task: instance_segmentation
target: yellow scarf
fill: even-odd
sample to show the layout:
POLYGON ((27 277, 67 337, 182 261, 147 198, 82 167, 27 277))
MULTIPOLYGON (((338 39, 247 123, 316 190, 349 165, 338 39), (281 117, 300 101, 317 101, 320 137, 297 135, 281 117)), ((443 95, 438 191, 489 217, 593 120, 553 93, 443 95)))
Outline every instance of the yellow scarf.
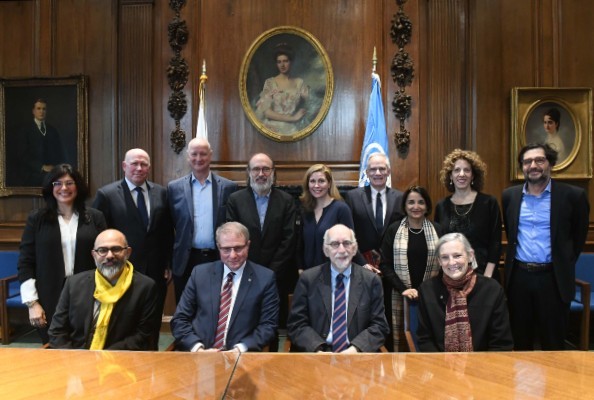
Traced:
POLYGON ((133 274, 133 266, 128 260, 115 286, 112 286, 110 282, 103 277, 97 269, 95 272, 95 283, 96 287, 94 293, 94 298, 101 302, 100 310, 94 335, 90 348, 92 350, 102 350, 105 344, 109 322, 114 305, 126 292, 131 285, 133 274))

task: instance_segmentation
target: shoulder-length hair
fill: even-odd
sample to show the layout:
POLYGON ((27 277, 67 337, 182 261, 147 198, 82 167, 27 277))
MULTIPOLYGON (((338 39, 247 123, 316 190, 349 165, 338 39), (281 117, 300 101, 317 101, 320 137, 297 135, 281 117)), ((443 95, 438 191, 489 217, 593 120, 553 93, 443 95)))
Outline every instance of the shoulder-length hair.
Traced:
POLYGON ((461 160, 461 159, 467 161, 471 166, 473 177, 471 183, 471 188, 480 192, 484 186, 485 176, 487 172, 487 165, 476 152, 459 149, 455 149, 445 157, 440 174, 440 180, 449 192, 453 193, 455 189, 451 176, 456 161, 461 160))
POLYGON ((309 190, 309 180, 314 173, 318 172, 322 172, 325 176, 329 183, 329 196, 336 200, 343 200, 333 179, 331 168, 323 164, 314 164, 307 170, 302 183, 302 193, 299 198, 305 210, 309 212, 314 211, 316 204, 316 199, 311 194, 309 190))
POLYGON ((46 204, 45 209, 45 217, 52 219, 56 219, 58 214, 58 205, 53 193, 53 182, 57 181, 64 176, 69 175, 75 183, 77 190, 77 195, 74 201, 74 210, 79 213, 79 218, 86 218, 86 209, 85 202, 89 195, 89 190, 81 174, 69 164, 58 164, 45 176, 42 187, 42 194, 46 204))

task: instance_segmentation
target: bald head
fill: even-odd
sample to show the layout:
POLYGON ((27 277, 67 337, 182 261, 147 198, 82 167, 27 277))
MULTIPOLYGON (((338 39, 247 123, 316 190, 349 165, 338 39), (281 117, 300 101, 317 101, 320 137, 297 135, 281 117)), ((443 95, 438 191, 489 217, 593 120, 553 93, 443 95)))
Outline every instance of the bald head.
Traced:
POLYGON ((107 280, 114 281, 120 276, 125 265, 131 253, 131 249, 128 245, 125 235, 120 231, 113 229, 109 229, 100 233, 95 240, 95 247, 92 251, 92 255, 95 261, 96 266, 98 270, 107 280))
POLYGON ((135 148, 127 151, 122 166, 126 178, 131 182, 137 186, 143 185, 147 179, 150 169, 150 158, 147 152, 142 149, 135 148))
POLYGON ((188 144, 187 152, 188 162, 192 170, 194 177, 203 183, 210 173, 210 165, 212 157, 212 150, 209 142, 204 138, 193 138, 188 144))

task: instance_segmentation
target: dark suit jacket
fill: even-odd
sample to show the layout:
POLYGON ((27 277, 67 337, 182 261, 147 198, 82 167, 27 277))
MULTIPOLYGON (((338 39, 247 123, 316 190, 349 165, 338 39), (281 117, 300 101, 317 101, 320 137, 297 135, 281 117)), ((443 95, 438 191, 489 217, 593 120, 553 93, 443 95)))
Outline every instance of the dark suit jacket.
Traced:
POLYGON ((46 173, 42 172, 41 167, 45 164, 54 165, 68 161, 65 158, 61 139, 59 134, 55 128, 46 122, 46 135, 42 134, 34 121, 32 121, 20 138, 17 163, 21 176, 21 180, 17 186, 41 186, 46 173))
MULTIPOLYGON (((304 271, 300 276, 294 293, 292 305, 287 325, 288 329, 288 335, 292 343, 292 350, 312 352, 325 345, 331 325, 332 313, 332 290, 330 262, 304 271)), ((350 343, 362 352, 376 352, 383 345, 389 329, 384 312, 384 304, 382 284, 380 278, 375 274, 358 265, 353 263, 349 293, 347 322, 348 328, 348 336, 350 343)))
MULTIPOLYGON (((512 351, 513 343, 506 300, 502 287, 494 280, 477 274, 477 280, 473 289, 467 298, 469 319, 471 328, 473 347, 474 351, 512 351)), ((440 275, 423 282, 419 289, 419 325, 417 330, 419 350, 425 352, 445 352, 445 312, 449 293, 440 275)))
MULTIPOLYGON (((191 181, 192 173, 169 183, 167 188, 169 205, 175 228, 175 239, 173 253, 173 263, 172 261, 173 273, 177 276, 182 276, 187 265, 191 250, 194 234, 194 224, 193 220, 194 214, 191 181)), ((225 222, 227 202, 230 194, 237 190, 237 184, 227 179, 211 173, 212 179, 213 228, 212 233, 214 238, 216 229, 225 222)))
POLYGON ((232 194, 229 198, 227 209, 227 221, 238 221, 248 228, 250 236, 249 260, 256 263, 272 269, 277 275, 278 280, 295 270, 295 247, 296 243, 295 224, 296 210, 293 196, 273 187, 270 194, 269 202, 262 231, 260 227, 260 223, 253 191, 250 186, 232 194))
POLYGON ((132 250, 129 261, 134 265, 135 270, 149 276, 159 284, 163 285, 165 281, 163 272, 170 263, 173 241, 173 227, 168 205, 166 188, 147 181, 147 185, 149 189, 150 205, 150 217, 148 230, 144 228, 138 209, 135 204, 125 179, 106 185, 98 190, 94 201, 93 206, 102 211, 105 216, 108 227, 116 229, 124 233, 132 250))
POLYGON ((350 208, 352 213, 357 241, 360 252, 366 252, 370 250, 379 250, 381 245, 381 240, 388 226, 394 222, 403 218, 401 210, 402 196, 402 192, 396 189, 386 188, 386 193, 387 207, 384 222, 383 229, 379 232, 375 225, 375 216, 373 210, 373 201, 371 195, 371 186, 357 188, 350 191, 345 194, 345 201, 350 208))
MULTIPOLYGON (((115 304, 110 318, 107 336, 104 349, 113 350, 148 350, 148 343, 156 324, 160 321, 161 316, 156 310, 156 290, 155 283, 144 275, 134 272, 131 285, 121 299, 115 304)), ((89 349, 93 339, 92 335, 93 309, 95 301, 93 294, 95 289, 95 271, 91 270, 70 277, 66 282, 53 320, 49 330, 50 348, 62 348, 89 349)))
MULTIPOLYGON (((275 336, 278 324, 279 306, 279 299, 273 272, 268 269, 247 260, 241 279, 240 285, 229 321, 226 343, 226 348, 230 349, 239 343, 245 344, 249 350, 261 351, 263 346, 270 342, 275 336)), ((221 261, 202 264, 194 268, 184 291, 171 322, 172 333, 176 340, 177 348, 181 350, 188 351, 198 343, 202 343, 207 349, 212 348, 214 344, 220 304, 220 296, 222 284, 224 267, 221 261)))
MULTIPOLYGON (((551 246, 554 274, 562 301, 569 304, 575 295, 575 263, 584 246, 588 229, 589 219, 589 204, 585 191, 581 188, 552 180, 551 191, 551 246)), ((504 191, 502 196, 503 214, 508 243, 506 250, 505 267, 505 282, 507 288, 509 284, 518 241, 518 228, 521 204, 523 196, 523 185, 518 185, 509 188, 504 191)))
MULTIPOLYGON (((18 264, 18 276, 21 283, 31 278, 36 279, 36 286, 39 297, 39 301, 45 312, 49 324, 56 308, 64 282, 65 276, 64 260, 61 242, 61 235, 58 221, 51 222, 43 218, 43 210, 35 210, 29 216, 23 234, 20 246, 20 252, 18 264)), ((86 209, 88 217, 80 216, 77 229, 74 268, 74 274, 95 268, 95 263, 91 253, 97 235, 107 228, 103 214, 99 211, 91 208, 86 209)))

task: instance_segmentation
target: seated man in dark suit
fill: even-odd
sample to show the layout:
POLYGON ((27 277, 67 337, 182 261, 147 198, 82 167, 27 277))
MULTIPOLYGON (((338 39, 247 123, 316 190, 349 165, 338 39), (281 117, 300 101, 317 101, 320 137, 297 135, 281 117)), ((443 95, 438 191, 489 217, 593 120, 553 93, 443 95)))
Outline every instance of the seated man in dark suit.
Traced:
POLYGON ((176 341, 176 348, 185 351, 213 351, 230 350, 242 352, 248 351, 259 351, 275 337, 278 324, 279 302, 274 273, 269 269, 247 260, 250 245, 248 228, 237 222, 227 222, 216 230, 216 240, 221 260, 196 266, 186 286, 171 322, 172 333, 176 341))
POLYGON ((49 344, 51 348, 69 348, 99 350, 103 349, 116 350, 147 350, 153 329, 160 320, 160 316, 156 311, 156 290, 154 281, 142 274, 135 271, 128 259, 132 250, 123 234, 116 230, 105 230, 97 236, 92 254, 98 269, 74 274, 66 281, 49 330, 49 344))
POLYGON ((309 352, 328 351, 348 353, 365 352, 377 352, 383 344, 389 329, 384 313, 383 293, 381 280, 377 275, 357 264, 351 262, 353 257, 357 252, 357 244, 353 230, 339 224, 327 230, 324 236, 324 253, 331 261, 305 271, 301 274, 294 293, 292 307, 288 321, 288 335, 292 343, 292 351, 305 351, 309 352))

